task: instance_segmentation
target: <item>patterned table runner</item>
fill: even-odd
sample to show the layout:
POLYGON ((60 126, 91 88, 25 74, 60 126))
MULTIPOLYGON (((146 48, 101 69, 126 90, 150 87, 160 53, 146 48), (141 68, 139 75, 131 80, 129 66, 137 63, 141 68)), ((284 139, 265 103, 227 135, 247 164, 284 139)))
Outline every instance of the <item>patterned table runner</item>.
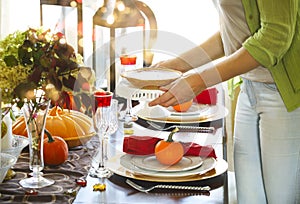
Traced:
POLYGON ((91 154, 94 151, 98 141, 92 140, 87 145, 75 148, 76 149, 69 150, 69 154, 68 159, 64 164, 54 167, 46 166, 43 171, 44 177, 48 177, 56 181, 54 184, 45 188, 37 189, 37 195, 28 195, 29 189, 23 189, 19 184, 20 179, 25 178, 30 171, 28 165, 28 157, 29 153, 27 148, 24 149, 13 168, 16 173, 15 177, 9 180, 4 181, 0 186, 0 203, 27 203, 25 202, 34 203, 72 203, 74 200, 77 193, 81 186, 76 183, 76 179, 83 178, 87 176, 90 166, 92 158, 91 154))

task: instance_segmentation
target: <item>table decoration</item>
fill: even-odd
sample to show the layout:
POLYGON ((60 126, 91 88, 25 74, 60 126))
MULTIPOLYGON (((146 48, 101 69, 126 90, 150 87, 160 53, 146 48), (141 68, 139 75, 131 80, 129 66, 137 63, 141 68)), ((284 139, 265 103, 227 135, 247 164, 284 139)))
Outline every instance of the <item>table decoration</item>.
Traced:
POLYGON ((26 31, 17 31, 9 35, 0 41, 0 87, 2 90, 2 96, 4 104, 17 104, 20 109, 22 105, 18 99, 24 90, 29 88, 36 89, 41 85, 41 81, 47 84, 52 84, 55 89, 51 92, 52 96, 51 104, 60 106, 68 109, 79 110, 87 113, 91 111, 89 92, 93 88, 94 74, 90 68, 84 66, 81 55, 74 52, 74 48, 66 42, 65 36, 61 33, 52 33, 50 29, 46 30, 42 28, 34 29, 30 28, 26 31))
MULTIPOLYGON (((78 111, 73 110, 63 109, 57 106, 55 106, 49 110, 46 120, 46 128, 49 133, 54 136, 58 136, 64 139, 67 143, 69 148, 77 147, 84 144, 92 138, 95 134, 92 123, 92 119, 87 115, 78 111)), ((27 136, 26 125, 23 117, 18 117, 13 125, 13 133, 15 134, 27 136)))
POLYGON ((5 153, 15 156, 17 158, 18 158, 22 151, 29 143, 28 138, 23 136, 17 135, 13 135, 12 141, 11 148, 6 149, 2 149, 2 152, 5 153))
POLYGON ((158 160, 161 164, 169 166, 172 166, 176 164, 182 160, 184 153, 184 148, 181 142, 173 140, 173 135, 180 129, 176 128, 171 131, 171 132, 168 136, 167 140, 161 140, 157 142, 154 148, 154 152, 157 162, 158 160))
POLYGON ((164 182, 171 183, 195 181, 203 180, 215 177, 220 175, 227 171, 228 167, 228 163, 224 159, 220 158, 215 159, 210 157, 203 159, 203 164, 199 167, 188 171, 176 172, 168 172, 148 171, 141 168, 136 167, 132 162, 133 157, 141 157, 137 155, 133 155, 121 153, 114 157, 110 158, 107 163, 107 167, 115 174, 121 176, 138 180, 154 182, 164 182))
POLYGON ((13 144, 12 124, 11 114, 8 108, 3 108, 1 116, 2 117, 1 128, 1 146, 0 150, 4 150, 11 149, 13 144))
POLYGON ((217 103, 217 96, 218 92, 217 88, 213 87, 214 88, 209 88, 204 90, 193 99, 193 101, 199 103, 199 104, 203 104, 216 105, 217 103))
POLYGON ((2 183, 6 175, 8 170, 16 163, 17 159, 15 156, 0 152, 0 184, 2 183))
MULTIPOLYGON (((158 142, 162 140, 161 138, 158 138, 150 136, 142 136, 130 135, 132 136, 128 136, 124 137, 123 144, 123 152, 134 155, 149 155, 154 154, 155 150, 155 146, 158 142)), ((210 157, 217 158, 213 147, 211 146, 202 146, 196 143, 190 142, 181 142, 184 148, 184 155, 187 156, 193 156, 210 157)))
MULTIPOLYGON (((5 104, 9 104, 13 107, 16 106, 19 108, 23 107, 22 96, 28 89, 38 89, 47 85, 52 85, 52 90, 47 97, 51 98, 51 106, 58 106, 65 109, 81 112, 91 116, 91 102, 90 91, 94 89, 94 82, 95 78, 93 70, 84 66, 82 56, 74 51, 73 47, 66 42, 65 36, 61 33, 52 33, 50 29, 36 28, 38 29, 30 28, 24 31, 17 31, 9 35, 0 41, 0 87, 2 90, 3 100, 5 104)), ((81 140, 72 135, 70 142, 72 145, 77 146, 81 144, 81 140)), ((81 134, 82 140, 84 143, 93 136, 89 134, 81 134)), ((25 135, 14 131, 13 133, 19 135, 25 135)), ((12 127, 15 131, 15 122, 12 127)), ((26 129, 23 123, 22 130, 26 129)))
POLYGON ((46 132, 47 137, 44 139, 43 143, 44 147, 43 151, 44 161, 45 165, 55 166, 63 164, 68 159, 68 155, 69 149, 68 151, 68 146, 64 139, 58 136, 53 136, 50 134, 46 132))
POLYGON ((55 180, 43 178, 41 171, 44 169, 44 153, 43 155, 44 147, 44 140, 45 126, 46 118, 50 103, 50 99, 44 98, 43 94, 39 95, 37 90, 34 94, 34 97, 25 102, 22 108, 22 111, 25 119, 26 125, 29 141, 29 150, 30 154, 29 161, 29 167, 32 172, 32 177, 25 178, 19 181, 20 185, 26 188, 42 188, 53 184, 55 180))
POLYGON ((95 107, 94 108, 92 117, 93 119, 93 125, 99 139, 100 144, 99 149, 99 153, 95 156, 100 156, 98 166, 93 166, 93 164, 90 170, 90 176, 95 177, 101 178, 105 178, 111 176, 111 172, 105 166, 105 150, 107 149, 106 144, 107 146, 106 140, 108 137, 109 132, 111 124, 110 120, 111 114, 111 102, 113 94, 112 92, 102 91, 104 90, 101 90, 94 92, 94 97, 95 101, 94 103, 95 107))
MULTIPOLYGON (((15 159, 18 159, 23 149, 27 146, 28 146, 29 142, 28 138, 24 137, 25 136, 13 135, 11 147, 12 148, 2 149, 2 153, 5 153, 13 156, 17 158, 15 159)), ((15 171, 10 168, 10 170, 9 168, 5 177, 5 180, 9 180, 13 178, 15 175, 16 174, 15 171)))
MULTIPOLYGON (((13 169, 16 173, 15 177, 8 181, 4 181, 0 186, 0 203, 39 203, 37 204, 46 203, 73 203, 80 188, 86 188, 87 184, 86 177, 90 166, 91 158, 90 154, 87 154, 86 148, 78 147, 78 148, 70 150, 67 162, 57 166, 45 166, 43 172, 43 176, 55 180, 54 184, 45 188, 33 189, 25 189, 17 183, 22 179, 26 178, 29 172, 29 153, 27 148, 21 154, 17 162, 13 167, 13 169)), ((89 142, 95 143, 99 142, 93 139, 89 142)), ((93 192, 92 187, 88 192, 93 192)))

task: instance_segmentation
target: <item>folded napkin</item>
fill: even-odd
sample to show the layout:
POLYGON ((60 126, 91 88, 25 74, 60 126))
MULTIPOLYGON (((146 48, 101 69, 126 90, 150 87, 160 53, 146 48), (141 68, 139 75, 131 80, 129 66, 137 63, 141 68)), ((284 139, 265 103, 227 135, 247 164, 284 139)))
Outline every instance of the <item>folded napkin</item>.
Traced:
POLYGON ((194 102, 196 102, 202 104, 207 104, 216 105, 217 101, 217 96, 218 90, 215 88, 210 88, 208 89, 207 89, 203 91, 194 98, 194 102))
MULTIPOLYGON (((147 155, 154 154, 154 151, 156 143, 162 139, 154 137, 148 136, 137 136, 131 135, 133 136, 128 136, 124 138, 123 145, 123 152, 130 154, 137 155, 147 155)), ((185 156, 195 156, 208 157, 212 157, 216 158, 216 155, 214 150, 213 147, 209 146, 202 146, 196 143, 190 142, 183 143, 182 141, 182 144, 184 148, 185 156)))

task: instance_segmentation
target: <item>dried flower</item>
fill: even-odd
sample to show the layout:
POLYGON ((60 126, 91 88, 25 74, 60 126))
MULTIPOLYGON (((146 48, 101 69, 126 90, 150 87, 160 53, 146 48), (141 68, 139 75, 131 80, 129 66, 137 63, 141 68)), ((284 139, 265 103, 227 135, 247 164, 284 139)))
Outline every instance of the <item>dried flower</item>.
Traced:
POLYGON ((17 103, 20 108, 24 98, 30 99, 33 95, 33 90, 41 89, 45 91, 45 96, 51 100, 53 105, 58 105, 65 108, 74 109, 74 100, 78 110, 87 111, 91 103, 87 97, 93 87, 94 73, 90 68, 84 67, 81 55, 75 52, 72 46, 67 43, 65 37, 62 33, 51 34, 50 30, 45 30, 41 29, 29 29, 24 32, 18 31, 9 35, 4 39, 0 41, 0 87, 3 91, 2 95, 5 103, 17 103))

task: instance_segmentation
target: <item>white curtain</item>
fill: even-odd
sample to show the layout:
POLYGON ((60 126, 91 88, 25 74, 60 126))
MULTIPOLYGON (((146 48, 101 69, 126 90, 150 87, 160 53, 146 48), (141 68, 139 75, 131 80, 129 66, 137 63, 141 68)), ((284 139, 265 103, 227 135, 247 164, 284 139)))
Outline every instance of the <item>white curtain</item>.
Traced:
POLYGON ((36 27, 40 25, 40 0, 0 0, 0 39, 2 39, 7 36, 7 35, 16 31, 17 30, 25 30, 29 27, 36 27))

